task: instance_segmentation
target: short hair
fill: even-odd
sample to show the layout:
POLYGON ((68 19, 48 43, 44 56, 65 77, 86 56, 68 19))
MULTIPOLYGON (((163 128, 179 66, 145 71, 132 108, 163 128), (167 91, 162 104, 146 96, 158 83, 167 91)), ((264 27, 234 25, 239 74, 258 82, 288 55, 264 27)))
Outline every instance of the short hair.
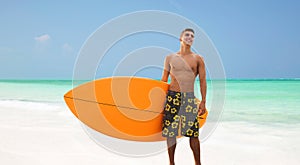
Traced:
POLYGON ((193 33, 195 33, 193 29, 191 28, 188 28, 184 29, 181 33, 180 38, 181 38, 184 32, 189 31, 193 33))

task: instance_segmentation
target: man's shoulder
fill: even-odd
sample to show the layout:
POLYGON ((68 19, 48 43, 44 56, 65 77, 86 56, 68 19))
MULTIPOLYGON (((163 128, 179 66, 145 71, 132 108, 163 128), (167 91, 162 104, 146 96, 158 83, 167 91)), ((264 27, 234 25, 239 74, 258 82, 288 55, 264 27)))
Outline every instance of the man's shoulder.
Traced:
POLYGON ((173 57, 176 56, 176 53, 173 53, 169 54, 164 58, 169 59, 173 57))
POLYGON ((177 53, 171 53, 166 56, 172 57, 177 55, 177 53))
POLYGON ((198 65, 205 65, 204 62, 205 64, 204 60, 203 56, 202 56, 199 54, 193 54, 193 56, 194 56, 196 60, 198 65))
POLYGON ((202 56, 199 54, 194 53, 192 54, 194 58, 196 58, 198 60, 203 60, 203 56, 202 56))

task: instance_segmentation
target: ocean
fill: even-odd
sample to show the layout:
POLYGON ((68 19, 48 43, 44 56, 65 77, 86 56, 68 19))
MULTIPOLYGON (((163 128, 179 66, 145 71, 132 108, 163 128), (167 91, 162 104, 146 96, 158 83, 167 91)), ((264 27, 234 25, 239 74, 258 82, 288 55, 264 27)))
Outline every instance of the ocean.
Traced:
MULTIPOLYGON (((224 83, 226 87, 225 92, 225 102, 223 112, 221 117, 221 121, 228 122, 243 122, 272 125, 277 124, 287 125, 292 124, 300 124, 300 80, 296 79, 273 79, 271 80, 228 80, 224 83)), ((45 107, 41 107, 41 110, 48 109, 47 105, 59 105, 66 109, 68 108, 64 105, 63 95, 68 91, 73 88, 72 80, 0 80, 0 87, 1 91, 0 98, 0 105, 5 106, 18 105, 20 106, 32 104, 44 104, 45 107)), ((214 102, 214 100, 210 100, 211 90, 211 84, 208 79, 208 89, 207 93, 208 101, 207 107, 209 108, 214 102)), ((195 82, 197 86, 200 82, 195 82)))
POLYGON ((300 124, 300 80, 230 80, 226 82, 226 101, 223 118, 223 121, 237 121, 261 124, 273 125, 282 124, 290 125, 291 124, 300 124))

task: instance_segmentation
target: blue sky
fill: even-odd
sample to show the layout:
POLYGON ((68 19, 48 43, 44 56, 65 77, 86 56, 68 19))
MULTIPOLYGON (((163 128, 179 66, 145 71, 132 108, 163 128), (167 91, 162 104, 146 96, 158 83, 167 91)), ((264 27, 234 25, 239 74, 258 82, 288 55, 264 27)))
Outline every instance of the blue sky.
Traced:
MULTIPOLYGON (((300 78, 300 72, 300 24, 299 20, 300 10, 300 2, 296 0, 244 0, 219 1, 213 0, 208 1, 196 0, 189 1, 177 0, 157 0, 149 1, 143 0, 113 1, 80 1, 76 2, 48 1, 12 1, 1 1, 0 12, 1 29, 0 34, 0 79, 72 79, 74 64, 81 48, 90 35, 97 30, 100 26, 114 18, 127 13, 144 10, 158 10, 172 12, 187 18, 200 26, 211 39, 218 51, 222 60, 227 78, 300 78)), ((128 48, 140 42, 146 41, 147 37, 152 38, 154 37, 146 33, 140 41, 128 40, 128 48)), ((177 41, 163 38, 159 46, 163 46, 177 41)), ((160 69, 153 72, 145 73, 158 78, 160 77, 160 69)), ((170 50, 177 51, 179 45, 175 43, 170 50)), ((106 76, 102 73, 97 73, 97 76, 106 76)), ((117 49, 111 51, 117 53, 117 49)))

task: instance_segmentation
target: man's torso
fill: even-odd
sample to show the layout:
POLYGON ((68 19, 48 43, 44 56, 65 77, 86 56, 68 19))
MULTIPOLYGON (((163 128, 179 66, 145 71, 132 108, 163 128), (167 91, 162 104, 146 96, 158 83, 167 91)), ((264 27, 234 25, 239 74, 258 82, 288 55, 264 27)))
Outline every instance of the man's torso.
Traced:
POLYGON ((170 90, 181 92, 193 92, 194 90, 194 82, 196 77, 198 73, 198 64, 196 56, 198 55, 194 54, 193 54, 182 56, 178 54, 172 54, 170 57, 169 66, 170 64, 170 78, 171 76, 170 90))

